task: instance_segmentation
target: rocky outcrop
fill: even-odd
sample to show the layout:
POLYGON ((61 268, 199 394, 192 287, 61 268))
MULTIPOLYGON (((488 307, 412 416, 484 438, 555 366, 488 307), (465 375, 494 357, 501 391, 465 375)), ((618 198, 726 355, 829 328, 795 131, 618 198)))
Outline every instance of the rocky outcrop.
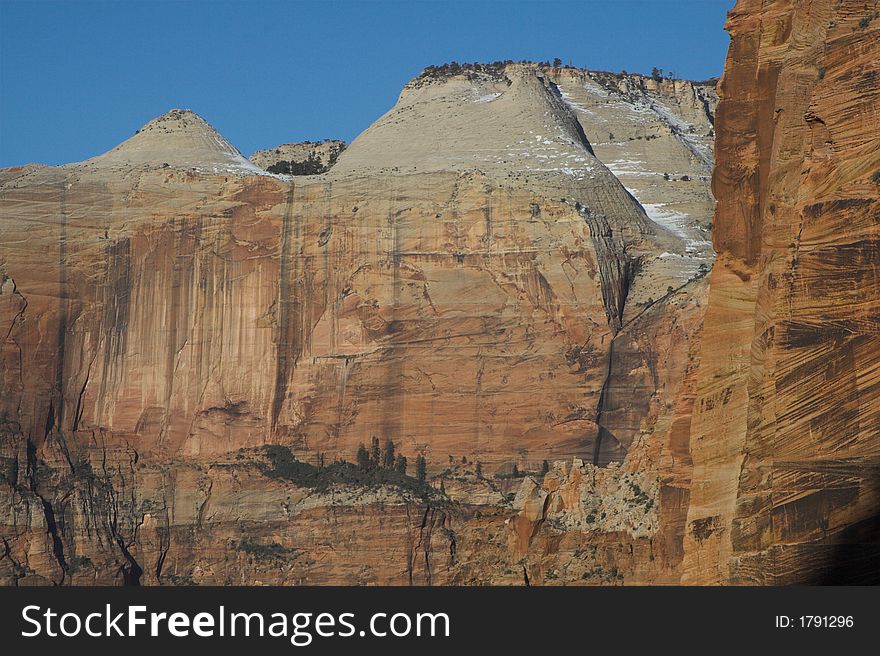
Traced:
POLYGON ((344 141, 330 139, 319 142, 309 141, 283 144, 271 149, 257 151, 249 158, 252 163, 269 172, 288 175, 313 175, 327 172, 334 164, 347 145, 344 141))
POLYGON ((712 183, 718 202, 713 239, 719 256, 712 274, 690 444, 694 467, 682 582, 755 584, 842 582, 878 582, 880 523, 877 512, 880 489, 880 407, 878 317, 880 313, 877 226, 880 215, 880 142, 876 133, 880 106, 880 6, 876 3, 739 1, 727 20, 732 41, 721 83, 717 116, 716 169, 712 183))

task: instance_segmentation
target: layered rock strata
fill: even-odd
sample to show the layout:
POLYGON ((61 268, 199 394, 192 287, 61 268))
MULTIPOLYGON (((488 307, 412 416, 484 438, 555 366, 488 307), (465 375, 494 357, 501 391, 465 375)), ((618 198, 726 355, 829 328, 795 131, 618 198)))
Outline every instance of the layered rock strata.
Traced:
POLYGON ((0 567, 5 582, 119 583, 423 583, 544 581, 547 563, 530 555, 549 530, 596 546, 574 570, 584 582, 618 582, 623 575, 649 580, 668 579, 681 553, 674 548, 659 568, 634 561, 614 570, 610 539, 651 543, 664 512, 682 513, 679 489, 689 475, 660 469, 702 313, 705 286, 699 274, 651 268, 670 255, 689 257, 687 239, 655 221, 594 153, 583 124, 546 68, 516 64, 495 72, 413 80, 394 107, 351 145, 326 175, 299 177, 271 175, 252 164, 193 112, 173 110, 106 155, 63 167, 32 167, 3 171, 2 275, 3 548, 0 567), (415 493, 410 477, 376 485, 329 461, 349 458, 373 436, 393 439, 400 454, 425 456, 435 492, 415 493), (537 516, 525 488, 545 460, 571 489, 601 474, 594 496, 616 489, 618 495, 587 511, 577 492, 537 516), (320 467, 303 479, 301 464, 275 471, 267 463, 266 444, 320 467), (623 466, 593 472, 596 465, 625 459, 623 466))
POLYGON ((719 256, 712 274, 690 444, 694 467, 682 579, 684 583, 786 584, 790 583, 879 582, 880 524, 877 513, 880 484, 880 348, 877 319, 880 314, 877 225, 880 218, 880 85, 880 5, 873 3, 739 1, 727 20, 731 44, 719 90, 714 190, 718 203, 713 237, 719 256))
POLYGON ((710 85, 523 65, 486 66, 421 76, 405 88, 397 104, 352 144, 325 175, 290 178, 258 170, 193 113, 171 112, 107 155, 67 167, 27 167, 3 171, 0 317, 3 322, 0 574, 4 583, 252 583, 535 584, 876 582, 878 471, 876 240, 879 171, 876 3, 763 3, 740 0, 727 21, 732 40, 716 114, 710 85), (427 457, 430 492, 403 476, 380 484, 337 463, 375 435, 393 439, 401 454, 427 457), (716 130, 714 246, 719 255, 709 280, 703 276, 715 256, 706 239, 713 203, 706 186, 716 130))

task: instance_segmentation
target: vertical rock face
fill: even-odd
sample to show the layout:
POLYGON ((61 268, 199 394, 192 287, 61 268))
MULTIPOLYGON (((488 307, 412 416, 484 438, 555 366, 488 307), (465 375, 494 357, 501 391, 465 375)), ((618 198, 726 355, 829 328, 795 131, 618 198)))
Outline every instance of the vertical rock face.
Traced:
POLYGON ((731 46, 716 111, 712 85, 519 64, 431 67, 405 87, 397 103, 319 175, 272 175, 246 158, 192 111, 172 110, 102 157, 60 167, 23 166, 0 173, 0 584, 342 584, 536 584, 877 582, 880 469, 880 286, 877 275, 880 210, 880 9, 875 3, 740 1, 728 18, 731 46), (718 258, 706 239, 714 205, 708 183, 716 132, 714 243, 718 258))
POLYGON ((319 175, 273 175, 244 157, 192 111, 172 110, 105 155, 62 167, 26 167, 0 172, 0 580, 4 583, 425 583, 764 583, 876 581, 880 486, 879 282, 877 278, 880 170, 877 3, 740 1, 729 17, 731 45, 717 106, 712 85, 527 65, 431 68, 405 87, 397 103, 319 175), (374 437, 392 439, 399 455, 427 458, 428 487, 399 470, 341 463, 374 437), (716 130, 715 217, 708 185, 716 130))
POLYGON ((713 240, 719 256, 712 274, 690 443, 694 467, 682 582, 694 583, 878 582, 880 523, 877 513, 880 488, 880 337, 877 320, 880 310, 878 221, 880 217, 880 84, 880 6, 875 2, 763 2, 740 0, 728 18, 731 45, 721 84, 717 115, 716 170, 712 184, 718 201, 713 240))
POLYGON ((630 439, 637 434, 656 381, 654 366, 647 366, 643 356, 649 342, 641 332, 644 323, 653 324, 655 312, 644 313, 658 298, 666 301, 673 292, 682 291, 700 296, 691 281, 702 276, 711 266, 715 255, 708 237, 715 204, 707 184, 712 170, 712 150, 716 96, 713 84, 678 80, 658 79, 632 74, 619 74, 564 68, 551 72, 563 101, 578 117, 595 153, 640 203, 650 218, 684 242, 684 251, 668 252, 641 264, 641 279, 655 281, 659 284, 633 286, 628 294, 622 329, 612 344, 614 360, 607 379, 600 422, 604 434, 593 461, 600 465, 621 458, 630 439))
MULTIPOLYGON (((4 337, 0 374, 2 418, 1 576, 5 582, 106 583, 469 583, 674 581, 682 541, 663 527, 684 523, 688 459, 671 457, 691 401, 678 401, 687 387, 707 290, 688 236, 653 218, 596 154, 583 128, 588 123, 557 86, 563 71, 512 64, 420 77, 405 88, 397 104, 341 154, 329 173, 316 176, 275 176, 252 164, 193 112, 174 109, 104 156, 61 167, 30 167, 3 171, 0 314, 4 337), (398 454, 428 461, 428 489, 409 475, 343 464, 374 436, 393 440, 398 454), (642 559, 662 535, 661 556, 642 559)), ((667 190, 669 203, 696 193, 699 179, 686 191, 667 190)), ((706 219, 695 210, 681 225, 695 231, 706 219)), ((663 182, 662 171, 642 171, 663 182)))

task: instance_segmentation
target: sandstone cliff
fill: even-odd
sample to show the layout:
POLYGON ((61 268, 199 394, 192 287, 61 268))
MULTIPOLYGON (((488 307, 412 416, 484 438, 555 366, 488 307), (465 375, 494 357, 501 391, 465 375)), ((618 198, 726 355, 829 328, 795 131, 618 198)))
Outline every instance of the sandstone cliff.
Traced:
POLYGON ((0 171, 0 582, 82 584, 318 583, 473 584, 767 583, 871 579, 876 569, 877 434, 875 235, 879 176, 876 6, 741 1, 730 15, 731 48, 717 106, 712 85, 521 64, 432 68, 406 86, 396 104, 319 175, 274 175, 253 165, 194 113, 174 109, 104 156, 61 167, 25 167, 0 171), (393 439, 399 454, 428 459, 428 487, 408 475, 368 473, 344 462, 374 436, 393 439), (717 129, 714 238, 718 262, 707 240, 714 205, 708 184, 717 129))
POLYGON ((701 319, 705 286, 687 236, 653 219, 595 153, 579 116, 553 79, 561 73, 526 64, 494 71, 415 79, 394 108, 356 140, 325 175, 293 178, 269 174, 248 161, 193 112, 173 110, 106 155, 73 165, 6 170, 2 175, 2 275, 3 549, 0 570, 6 582, 337 582, 518 582, 544 579, 545 562, 530 555, 549 530, 570 535, 561 559, 578 550, 582 581, 609 582, 627 574, 638 580, 667 580, 681 556, 678 548, 659 564, 614 565, 616 550, 631 541, 650 545, 665 510, 680 516, 682 504, 659 505, 688 475, 660 467, 701 319), (574 459, 601 464, 625 459, 633 464, 607 470, 602 489, 627 489, 619 476, 638 476, 640 493, 609 500, 595 526, 576 521, 518 520, 517 490, 547 461, 574 459), (414 496, 404 488, 339 480, 329 487, 267 470, 265 445, 279 445, 309 464, 349 458, 374 435, 392 439, 406 457, 425 456, 436 493, 414 496))
POLYGON ((716 170, 712 184, 718 201, 714 233, 718 259, 713 269, 690 444, 694 470, 682 582, 689 583, 877 582, 880 528, 877 512, 880 487, 880 389, 878 385, 880 284, 877 278, 880 162, 880 85, 880 5, 875 2, 763 2, 740 0, 728 18, 731 45, 721 83, 717 115, 716 170))

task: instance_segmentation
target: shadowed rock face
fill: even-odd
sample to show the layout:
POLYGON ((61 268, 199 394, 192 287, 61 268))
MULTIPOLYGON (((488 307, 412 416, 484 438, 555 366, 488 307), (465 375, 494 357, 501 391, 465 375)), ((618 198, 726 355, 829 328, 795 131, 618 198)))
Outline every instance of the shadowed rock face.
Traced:
POLYGON ((739 1, 726 24, 732 37, 717 109, 716 171, 712 182, 718 202, 713 239, 719 256, 712 274, 691 440, 694 476, 686 539, 683 582, 696 583, 878 582, 880 454, 880 354, 877 226, 880 212, 880 153, 877 131, 880 108, 880 17, 878 3, 800 3, 739 1))

